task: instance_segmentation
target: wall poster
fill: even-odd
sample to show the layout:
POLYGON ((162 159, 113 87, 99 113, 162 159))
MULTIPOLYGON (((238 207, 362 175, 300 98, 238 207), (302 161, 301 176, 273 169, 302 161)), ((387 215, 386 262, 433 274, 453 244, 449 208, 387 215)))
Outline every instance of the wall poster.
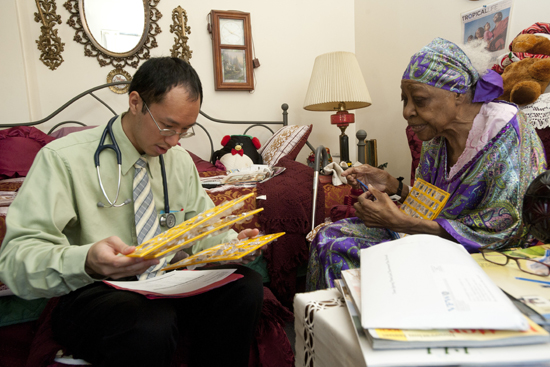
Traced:
POLYGON ((470 58, 478 71, 483 73, 486 69, 490 69, 500 56, 508 52, 508 47, 511 40, 507 36, 511 13, 512 4, 512 0, 500 0, 461 14, 463 29, 463 49, 470 58))

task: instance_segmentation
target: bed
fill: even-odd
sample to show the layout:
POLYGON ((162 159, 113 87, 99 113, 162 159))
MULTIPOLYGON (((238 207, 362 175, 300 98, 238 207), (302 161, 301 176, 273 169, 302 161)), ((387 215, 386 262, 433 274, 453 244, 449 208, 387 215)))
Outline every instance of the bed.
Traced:
MULTIPOLYGON (((247 134, 251 128, 267 129, 271 135, 262 144, 261 152, 265 163, 286 168, 282 174, 254 186, 223 186, 206 191, 216 205, 228 200, 252 192, 265 200, 248 199, 241 211, 249 211, 260 207, 265 209, 250 221, 236 225, 234 229, 238 231, 244 228, 259 228, 262 233, 287 232, 277 242, 270 245, 261 257, 250 266, 264 276, 264 308, 251 365, 293 366, 293 354, 283 329, 285 322, 292 320, 291 308, 294 294, 300 291, 308 255, 308 243, 305 237, 315 225, 324 222, 333 206, 343 205, 343 198, 350 193, 351 187, 346 185, 333 186, 328 179, 321 177, 314 204, 313 197, 314 169, 294 160, 305 145, 314 150, 307 140, 313 126, 288 125, 288 106, 283 103, 281 121, 230 121, 214 118, 202 111, 196 126, 203 132, 192 138, 208 139, 210 146, 208 158, 189 152, 201 177, 224 176, 225 172, 209 161, 216 147, 206 126, 215 123, 230 127, 230 134, 247 134)), ((37 122, 1 125, 9 129, 0 130, 0 154, 3 158, 0 164, 0 244, 6 232, 5 216, 10 203, 20 187, 38 150, 47 143, 79 130, 91 128, 78 121, 68 121, 57 124, 47 134, 34 127, 50 120, 63 110, 70 107, 82 98, 95 98, 99 103, 99 108, 108 108, 112 113, 117 114, 93 92, 125 82, 116 82, 97 86, 77 95, 47 117, 37 122)), ((52 343, 48 328, 49 312, 55 305, 55 300, 24 301, 14 296, 0 296, 0 340, 11 340, 8 344, 0 342, 0 365, 12 366, 31 365, 37 365, 45 360, 51 361, 51 350, 60 347, 52 343), (17 314, 12 319, 4 316, 11 313, 17 314), (51 348, 37 347, 45 342, 51 348)), ((9 294, 9 290, 0 289, 0 293, 9 294)))

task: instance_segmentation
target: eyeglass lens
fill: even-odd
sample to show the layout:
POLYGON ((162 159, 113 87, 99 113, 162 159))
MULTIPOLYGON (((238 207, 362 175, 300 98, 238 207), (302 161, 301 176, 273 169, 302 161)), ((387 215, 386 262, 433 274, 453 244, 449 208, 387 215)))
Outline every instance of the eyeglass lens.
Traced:
POLYGON ((550 268, 539 262, 527 259, 516 259, 519 268, 523 271, 532 274, 542 276, 546 276, 550 275, 550 268))
POLYGON ((180 139, 194 136, 194 130, 191 126, 190 130, 178 134, 176 131, 169 129, 163 129, 159 126, 151 112, 147 104, 143 101, 146 108, 149 114, 153 120, 155 124, 159 130, 161 135, 169 137, 175 135, 179 135, 180 139))

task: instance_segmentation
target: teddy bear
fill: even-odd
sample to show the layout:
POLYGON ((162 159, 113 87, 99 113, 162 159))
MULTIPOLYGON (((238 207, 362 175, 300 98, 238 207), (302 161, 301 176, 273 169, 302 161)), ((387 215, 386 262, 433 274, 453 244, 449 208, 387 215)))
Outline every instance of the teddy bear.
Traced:
POLYGON ((218 161, 225 166, 228 171, 232 171, 252 166, 254 164, 262 164, 263 160, 261 154, 257 151, 261 146, 259 140, 255 137, 247 135, 227 135, 222 138, 221 144, 223 148, 215 152, 212 157, 211 161, 214 165, 218 161))
POLYGON ((509 101, 521 106, 535 102, 544 91, 550 82, 550 59, 526 58, 512 63, 505 68, 502 74, 504 93, 499 99, 509 101))
POLYGON ((513 52, 517 52, 528 53, 538 55, 550 55, 550 39, 544 36, 535 34, 520 34, 512 41, 511 48, 513 52))
POLYGON ((514 38, 509 47, 510 52, 503 57, 497 68, 492 70, 502 73, 504 93, 499 99, 508 101, 516 104, 522 106, 535 102, 545 90, 550 82, 550 35, 548 34, 550 27, 549 23, 535 23, 514 38), (504 69, 497 70, 499 67, 504 69))

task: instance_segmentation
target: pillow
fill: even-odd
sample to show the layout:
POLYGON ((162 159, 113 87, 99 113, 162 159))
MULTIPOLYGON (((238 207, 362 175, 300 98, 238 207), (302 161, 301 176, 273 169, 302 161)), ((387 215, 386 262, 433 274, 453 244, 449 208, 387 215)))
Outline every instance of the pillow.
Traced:
POLYGON ((96 127, 96 126, 72 126, 68 127, 64 127, 57 130, 48 135, 57 139, 65 136, 71 133, 89 129, 96 127))
POLYGON ((25 177, 29 170, 38 151, 45 145, 56 138, 51 137, 34 127, 24 126, 20 126, 0 131, 0 157, 3 157, 0 161, 0 179, 20 177, 25 177))
POLYGON ((220 171, 226 171, 221 169, 220 169, 211 163, 202 159, 193 153, 189 151, 187 151, 193 160, 193 162, 194 162, 198 172, 220 171))
POLYGON ((407 138, 412 157, 411 170, 411 177, 410 181, 412 186, 414 184, 415 176, 416 169, 419 164, 422 145, 422 141, 418 138, 410 126, 407 126, 406 131, 407 138))
POLYGON ((264 164, 272 166, 276 165, 280 158, 288 155, 293 160, 295 159, 305 144, 312 130, 312 125, 299 126, 295 125, 289 125, 281 128, 269 139, 259 151, 262 156, 264 164))

